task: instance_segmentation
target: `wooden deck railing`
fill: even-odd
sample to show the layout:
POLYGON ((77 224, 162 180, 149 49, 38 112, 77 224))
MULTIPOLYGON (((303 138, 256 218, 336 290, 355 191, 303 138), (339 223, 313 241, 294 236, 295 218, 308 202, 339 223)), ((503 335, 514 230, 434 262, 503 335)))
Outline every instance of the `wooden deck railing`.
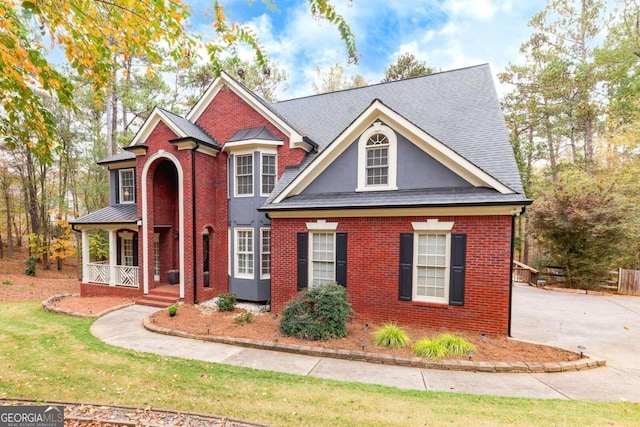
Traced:
POLYGON ((526 283, 534 286, 538 286, 538 281, 539 271, 527 265, 514 260, 513 263, 513 281, 516 282, 526 283))

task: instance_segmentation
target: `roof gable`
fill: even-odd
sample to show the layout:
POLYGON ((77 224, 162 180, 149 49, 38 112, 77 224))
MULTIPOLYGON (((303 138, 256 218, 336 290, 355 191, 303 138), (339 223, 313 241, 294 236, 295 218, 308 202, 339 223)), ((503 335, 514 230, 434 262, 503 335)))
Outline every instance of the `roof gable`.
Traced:
POLYGON ((434 138, 508 187, 519 193, 523 193, 519 172, 515 160, 489 65, 485 64, 478 66, 428 75, 414 78, 279 102, 271 105, 276 111, 318 144, 318 150, 322 152, 376 99, 434 138))
POLYGON ((223 71, 220 76, 216 78, 187 115, 186 119, 192 122, 196 122, 224 86, 229 89, 282 132, 288 137, 292 147, 305 149, 307 151, 311 151, 314 147, 293 125, 275 111, 270 104, 263 100, 236 81, 223 71))
POLYGON ((276 196, 273 202, 278 203, 288 197, 298 195, 307 187, 352 144, 354 140, 376 121, 380 120, 420 148, 426 153, 475 187, 487 187, 495 190, 502 194, 510 194, 514 191, 432 136, 378 100, 374 100, 371 105, 367 108, 351 123, 305 168, 276 196))

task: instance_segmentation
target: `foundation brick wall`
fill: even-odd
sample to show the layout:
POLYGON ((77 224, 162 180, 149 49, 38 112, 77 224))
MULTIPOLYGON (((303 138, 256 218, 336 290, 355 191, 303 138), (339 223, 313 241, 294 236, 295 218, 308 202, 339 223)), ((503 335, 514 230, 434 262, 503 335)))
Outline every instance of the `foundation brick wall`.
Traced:
MULTIPOLYGON (((454 330, 476 331, 491 334, 506 335, 508 330, 511 216, 456 216, 452 217, 436 217, 441 221, 454 221, 453 233, 467 233, 465 296, 465 305, 461 307, 429 303, 402 301, 398 299, 400 233, 413 233, 412 221, 425 221, 430 217, 340 218, 326 218, 327 222, 339 222, 337 232, 348 232, 347 288, 351 304, 360 322, 374 322, 395 321, 402 323, 454 330)), ((271 278, 272 310, 279 313, 287 302, 296 297, 296 232, 307 232, 306 223, 317 219, 285 219, 273 218, 272 223, 272 253, 277 255, 273 257, 271 278)))
POLYGON ((98 284, 90 283, 92 284, 80 283, 80 293, 81 297, 96 297, 105 296, 124 297, 137 298, 142 297, 143 293, 142 286, 138 289, 119 286, 116 287, 103 284, 98 284))

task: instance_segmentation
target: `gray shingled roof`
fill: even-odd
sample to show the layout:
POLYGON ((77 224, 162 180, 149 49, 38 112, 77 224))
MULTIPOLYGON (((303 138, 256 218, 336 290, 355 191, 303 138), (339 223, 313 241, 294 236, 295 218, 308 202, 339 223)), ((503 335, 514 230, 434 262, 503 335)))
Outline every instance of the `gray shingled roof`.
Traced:
POLYGON ((78 225, 87 224, 100 224, 123 223, 135 223, 141 219, 137 214, 137 204, 119 204, 121 205, 110 206, 99 210, 69 222, 72 224, 80 224, 78 225))
POLYGON ((227 142, 233 142, 251 140, 255 139, 280 141, 281 139, 273 135, 264 125, 260 127, 256 127, 238 130, 227 142))
POLYGON ((170 120, 188 136, 210 145, 215 146, 220 148, 220 144, 200 127, 186 119, 167 110, 161 108, 157 108, 170 120))
POLYGON ((316 209, 353 208, 396 207, 440 207, 456 205, 477 206, 517 204, 515 205, 530 204, 528 200, 521 194, 502 194, 493 189, 485 188, 440 188, 438 189, 427 189, 350 193, 303 194, 290 197, 276 204, 268 205, 268 211, 283 210, 316 209))
POLYGON ((523 193, 520 178, 489 65, 484 65, 438 73, 420 77, 302 98, 271 104, 271 108, 284 117, 301 133, 318 143, 320 152, 324 149, 377 98, 384 104, 474 164, 518 193, 523 193))
POLYGON ((134 160, 136 156, 132 153, 127 151, 123 151, 119 153, 118 153, 107 158, 97 162, 99 164, 105 164, 119 162, 123 161, 134 160))

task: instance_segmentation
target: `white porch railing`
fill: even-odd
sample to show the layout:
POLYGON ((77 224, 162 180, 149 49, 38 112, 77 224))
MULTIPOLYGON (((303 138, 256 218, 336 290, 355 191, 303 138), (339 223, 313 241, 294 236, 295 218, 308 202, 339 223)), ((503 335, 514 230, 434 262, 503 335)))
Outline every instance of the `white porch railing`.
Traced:
POLYGON ((124 266, 118 265, 115 267, 116 277, 116 285, 138 288, 138 266, 124 266))
MULTIPOLYGON (((135 288, 139 288, 138 279, 138 266, 129 266, 115 265, 115 286, 122 286, 135 288)), ((88 277, 89 282, 95 283, 110 284, 111 275, 110 274, 110 266, 108 261, 102 261, 98 262, 91 262, 87 264, 89 274, 88 277)))
POLYGON ((93 262, 86 264, 89 271, 89 282, 98 283, 109 284, 110 275, 109 272, 110 267, 109 266, 108 261, 101 261, 97 262, 93 262))

